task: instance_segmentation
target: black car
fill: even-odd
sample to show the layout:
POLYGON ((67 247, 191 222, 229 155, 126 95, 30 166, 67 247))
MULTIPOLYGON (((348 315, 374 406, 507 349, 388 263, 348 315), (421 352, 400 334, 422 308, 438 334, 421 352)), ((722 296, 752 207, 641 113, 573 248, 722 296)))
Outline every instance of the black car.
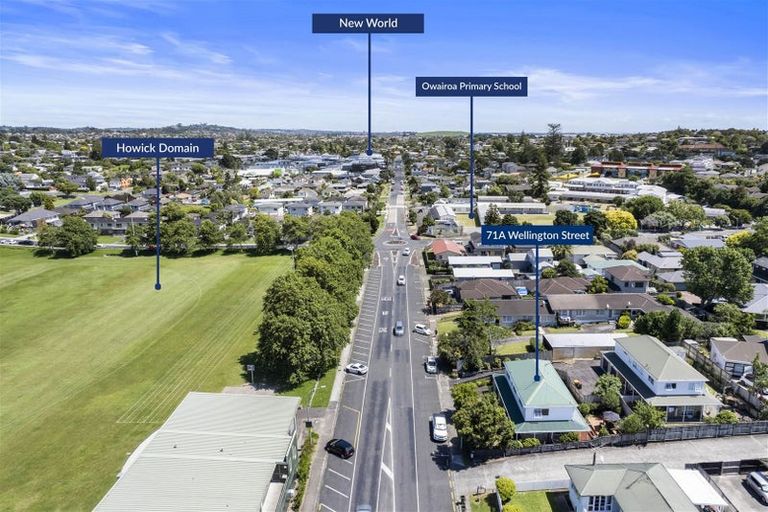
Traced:
POLYGON ((341 439, 331 439, 325 446, 325 450, 330 453, 334 454, 344 459, 348 459, 354 454, 355 450, 351 443, 345 440, 341 439))

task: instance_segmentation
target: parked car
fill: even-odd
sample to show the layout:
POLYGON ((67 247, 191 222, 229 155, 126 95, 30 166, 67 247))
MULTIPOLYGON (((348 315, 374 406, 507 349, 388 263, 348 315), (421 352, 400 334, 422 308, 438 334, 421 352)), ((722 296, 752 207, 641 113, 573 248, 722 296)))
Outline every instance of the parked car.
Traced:
POLYGON ((746 482, 749 487, 755 492, 762 502, 768 505, 768 476, 764 473, 755 471, 750 473, 747 477, 746 482))
POLYGON ((407 247, 402 251, 402 255, 407 256, 409 256, 411 253, 411 249, 407 247))
MULTIPOLYGON (((745 387, 750 390, 751 390, 754 384, 754 376, 751 372, 743 375, 737 382, 745 387)), ((768 388, 764 388, 757 393, 763 396, 761 397, 768 400, 768 388)))
POLYGON ((353 445, 347 441, 343 439, 331 439, 325 446, 325 450, 329 453, 336 455, 344 459, 349 459, 355 452, 353 445))
POLYGON ((428 356, 425 363, 425 369, 428 374, 436 374, 437 372, 437 361, 436 357, 432 356, 428 356))
POLYGON ((397 285, 400 286, 404 286, 406 283, 405 277, 404 275, 400 275, 397 280, 397 285))
POLYGON ((422 324, 416 324, 414 327, 414 331, 415 333, 424 335, 429 336, 433 333, 432 332, 426 325, 422 324))
POLYGON ((433 414, 432 419, 432 437, 434 441, 439 442, 444 442, 448 440, 447 422, 445 416, 441 414, 433 414))
POLYGON ((393 332, 395 336, 403 336, 404 334, 404 329, 403 322, 398 320, 395 325, 393 332))
POLYGON ((369 368, 365 365, 360 363, 353 363, 346 366, 345 369, 348 373, 352 373, 360 375, 364 375, 368 373, 369 368))

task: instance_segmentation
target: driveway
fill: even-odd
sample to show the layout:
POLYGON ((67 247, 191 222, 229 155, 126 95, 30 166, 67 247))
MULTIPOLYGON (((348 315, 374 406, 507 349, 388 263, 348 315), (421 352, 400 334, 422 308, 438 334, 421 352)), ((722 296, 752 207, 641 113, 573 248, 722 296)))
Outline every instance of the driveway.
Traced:
POLYGON ((593 453, 597 454, 597 463, 661 462, 670 468, 684 468, 685 464, 690 463, 752 459, 758 454, 765 455, 768 451, 768 434, 757 436, 737 436, 724 438, 649 444, 626 447, 606 447, 595 450, 587 449, 510 457, 455 471, 454 478, 457 495, 468 495, 479 486, 492 488, 496 477, 501 475, 512 478, 516 482, 564 481, 568 479, 564 466, 568 464, 592 464, 593 453))

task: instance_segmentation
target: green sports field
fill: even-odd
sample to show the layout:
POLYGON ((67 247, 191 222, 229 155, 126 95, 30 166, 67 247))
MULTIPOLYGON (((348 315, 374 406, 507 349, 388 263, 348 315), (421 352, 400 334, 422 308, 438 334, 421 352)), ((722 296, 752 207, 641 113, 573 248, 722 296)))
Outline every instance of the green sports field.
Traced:
POLYGON ((242 384, 238 357, 254 349, 263 293, 275 277, 291 268, 291 258, 286 256, 257 257, 216 254, 199 258, 162 259, 162 292, 154 291, 154 260, 148 257, 126 258, 101 251, 75 260, 35 257, 30 250, 0 248, 0 461, 0 510, 90 510, 112 484, 128 453, 162 422, 189 390, 220 391, 224 386, 242 384))

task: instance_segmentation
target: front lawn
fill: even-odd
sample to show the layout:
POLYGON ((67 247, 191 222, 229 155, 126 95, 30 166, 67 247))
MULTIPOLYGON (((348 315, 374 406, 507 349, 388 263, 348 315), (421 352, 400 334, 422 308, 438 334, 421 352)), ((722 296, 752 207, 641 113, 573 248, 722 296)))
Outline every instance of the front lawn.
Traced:
POLYGON ((456 324, 455 319, 461 314, 457 312, 458 313, 451 313, 447 314, 440 318, 437 322, 437 331, 439 334, 452 332, 458 329, 458 325, 456 324))
POLYGON ((279 395, 301 397, 301 402, 303 407, 327 407, 330 397, 337 370, 336 368, 332 368, 317 381, 313 380, 308 381, 290 390, 280 391, 279 395), (317 383, 317 388, 313 398, 312 394, 316 381, 317 383))

